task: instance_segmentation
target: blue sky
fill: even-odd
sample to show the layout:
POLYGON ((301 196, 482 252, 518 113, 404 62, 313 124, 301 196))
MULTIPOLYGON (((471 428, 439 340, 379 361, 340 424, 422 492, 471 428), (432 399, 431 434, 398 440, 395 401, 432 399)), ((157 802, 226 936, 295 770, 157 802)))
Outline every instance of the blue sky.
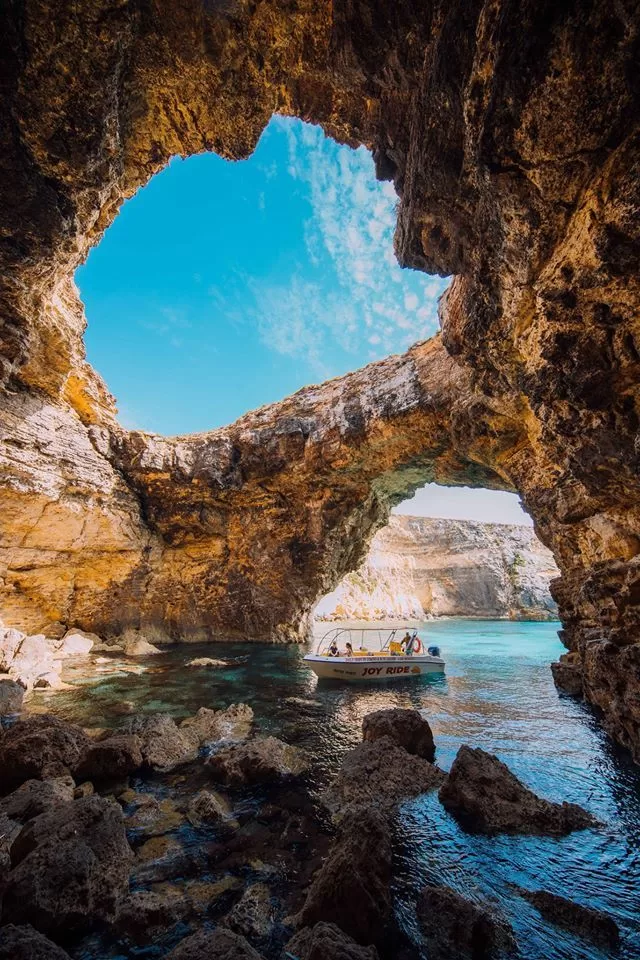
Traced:
POLYGON ((232 164, 212 154, 174 160, 128 202, 76 275, 89 322, 85 338, 88 357, 116 397, 123 425, 168 435, 211 429, 231 422, 246 411, 277 400, 306 385, 340 375, 431 336, 437 329, 437 301, 448 281, 399 268, 392 247, 397 198, 391 184, 376 182, 371 157, 363 147, 355 151, 326 139, 320 129, 295 120, 273 118, 250 159, 232 164))

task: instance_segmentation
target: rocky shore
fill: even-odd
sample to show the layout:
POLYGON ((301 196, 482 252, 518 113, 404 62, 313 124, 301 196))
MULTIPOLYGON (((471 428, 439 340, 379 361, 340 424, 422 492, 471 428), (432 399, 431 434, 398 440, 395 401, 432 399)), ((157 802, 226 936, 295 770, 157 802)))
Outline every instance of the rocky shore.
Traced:
MULTIPOLYGON (((599 827, 594 817, 574 804, 554 804, 534 795, 496 756, 462 745, 449 775, 436 765, 437 747, 427 720, 417 710, 385 709, 364 716, 362 744, 347 752, 335 780, 315 799, 309 777, 315 759, 296 746, 259 733, 252 709, 243 703, 216 710, 205 707, 178 722, 164 714, 133 715, 116 729, 92 736, 78 726, 49 715, 25 716, 7 725, 0 737, 0 832, 0 960, 64 960, 90 948, 97 957, 117 946, 119 956, 134 957, 153 942, 156 955, 176 960, 282 960, 291 956, 304 960, 418 960, 425 948, 431 957, 489 958, 512 954, 518 945, 509 923, 491 904, 471 901, 447 886, 424 886, 413 908, 420 937, 416 940, 399 927, 394 910, 394 832, 400 803, 432 790, 465 830, 549 835, 599 827)), ((521 891, 545 916, 584 937, 612 943, 619 936, 613 919, 542 891, 521 891)))

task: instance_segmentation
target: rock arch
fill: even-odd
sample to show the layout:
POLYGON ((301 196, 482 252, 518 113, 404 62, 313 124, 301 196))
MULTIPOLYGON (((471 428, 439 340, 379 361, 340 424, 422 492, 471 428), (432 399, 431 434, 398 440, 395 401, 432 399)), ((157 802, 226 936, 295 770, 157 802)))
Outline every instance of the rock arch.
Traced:
MULTIPOLYGON (((370 466, 381 435, 389 441, 389 476, 407 476, 413 462, 451 482, 470 479, 517 488, 563 573, 555 589, 565 627, 564 639, 583 665, 587 698, 603 709, 611 733, 638 753, 640 662, 638 420, 639 110, 637 85, 638 3, 481 0, 416 4, 411 0, 274 0, 202 2, 80 0, 72 5, 26 0, 3 6, 4 94, 0 108, 2 136, 2 333, 3 607, 8 617, 89 618, 91 609, 126 611, 126 597, 153 597, 153 564, 178 542, 205 582, 217 563, 200 532, 217 522, 206 503, 197 517, 187 495, 217 448, 228 483, 238 483, 237 453, 251 458, 244 431, 258 430, 245 420, 209 438, 159 442, 121 431, 105 388, 83 360, 83 312, 71 279, 73 271, 127 198, 173 155, 213 150, 232 159, 248 155, 274 110, 319 123, 336 139, 372 148, 379 177, 393 178, 400 197, 396 246, 402 264, 456 276, 442 309, 443 340, 405 356, 401 380, 413 382, 424 360, 423 396, 409 413, 382 391, 367 414, 345 415, 341 471, 363 471, 362 489, 350 515, 365 532, 385 513, 370 466), (177 470, 181 504, 166 489, 177 470), (86 564, 71 562, 81 548, 86 564)), ((324 504, 318 533, 323 561, 308 547, 307 529, 293 553, 302 594, 328 556, 336 566, 349 562, 326 545, 349 530, 342 507, 330 532, 324 504)), ((277 476, 293 476, 313 447, 312 431, 294 429, 268 441, 288 461, 277 476)), ((342 389, 365 394, 382 369, 376 365, 346 379, 342 389)), ((276 416, 310 417, 311 399, 299 396, 272 409, 276 416)), ((326 439, 341 428, 321 411, 336 387, 320 388, 314 414, 327 428, 326 439)), ((254 600, 238 589, 238 601, 251 611, 254 600)))

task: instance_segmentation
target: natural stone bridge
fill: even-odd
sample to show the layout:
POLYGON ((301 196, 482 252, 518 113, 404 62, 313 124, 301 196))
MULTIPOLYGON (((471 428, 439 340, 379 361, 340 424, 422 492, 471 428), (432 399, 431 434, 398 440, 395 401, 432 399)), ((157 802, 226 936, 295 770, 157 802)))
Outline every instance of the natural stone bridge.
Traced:
POLYGON ((407 0, 258 0, 126 2, 25 0, 5 5, 0 15, 5 43, 1 123, 2 483, 2 614, 6 621, 31 628, 71 621, 107 629, 148 620, 182 631, 208 625, 255 635, 291 631, 314 598, 357 561, 367 538, 393 500, 427 479, 518 488, 543 540, 554 552, 563 577, 555 586, 568 644, 584 664, 586 697, 604 710, 607 728, 640 756, 640 484, 638 478, 639 259, 638 2, 557 4, 549 0, 435 0, 417 5, 407 0), (123 432, 115 423, 105 389, 83 360, 83 313, 71 276, 127 198, 173 155, 213 150, 231 159, 248 156, 274 110, 314 121, 339 140, 372 148, 379 176, 393 179, 400 197, 396 249, 403 265, 456 276, 442 309, 443 339, 246 417, 210 435, 167 441, 123 432))

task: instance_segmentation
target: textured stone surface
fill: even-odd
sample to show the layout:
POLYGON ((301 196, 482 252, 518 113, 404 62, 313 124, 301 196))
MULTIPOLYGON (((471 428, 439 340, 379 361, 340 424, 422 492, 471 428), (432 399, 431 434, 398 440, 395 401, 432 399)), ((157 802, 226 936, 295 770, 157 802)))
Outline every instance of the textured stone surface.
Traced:
POLYGON ((550 593, 550 580, 559 574, 551 552, 543 546, 530 526, 392 515, 387 525, 375 535, 363 564, 343 580, 315 609, 315 616, 324 619, 423 619, 428 616, 467 616, 541 620, 557 618, 557 607, 550 593))
POLYGON ((619 942, 619 929, 614 919, 605 913, 592 908, 583 906, 571 900, 544 890, 531 891, 520 890, 521 895, 539 911, 544 918, 571 932, 596 943, 602 947, 615 948, 619 942))
POLYGON ((430 960, 485 960, 496 960, 507 952, 513 954, 516 945, 513 932, 508 924, 488 909, 467 899, 448 887, 426 886, 420 892, 416 905, 418 922, 426 941, 430 960))
POLYGON ((212 931, 203 930, 185 939, 172 951, 167 955, 167 960, 210 960, 214 957, 218 960, 261 960, 261 956, 242 936, 220 927, 212 931))
POLYGON ((11 716, 20 712, 25 692, 25 688, 19 683, 13 680, 12 679, 0 679, 0 716, 11 716))
POLYGON ((318 922, 314 927, 301 929, 289 942, 286 947, 287 952, 300 960, 378 960, 378 954, 376 948, 372 946, 361 946, 345 934, 333 923, 318 922))
POLYGON ((91 743, 90 739, 80 727, 60 720, 52 715, 42 714, 21 720, 6 731, 0 740, 0 771, 3 787, 11 787, 31 778, 39 779, 67 774, 75 770, 91 743))
POLYGON ((62 7, 35 0, 3 6, 1 27, 5 43, 4 95, 0 106, 2 182, 0 272, 2 313, 0 454, 2 611, 8 624, 61 636, 69 625, 114 634, 130 626, 155 624, 171 635, 295 636, 311 605, 358 564, 390 504, 424 481, 491 483, 519 490, 562 574, 552 588, 565 624, 564 641, 584 660, 585 698, 603 709, 608 730, 640 757, 638 642, 640 638, 640 490, 638 448, 640 198, 637 76, 638 4, 479 1, 469 4, 435 0, 419 8, 407 1, 315 3, 201 4, 81 2, 62 7), (249 156, 274 109, 320 123, 338 140, 371 147, 379 176, 393 181, 400 198, 395 248, 403 265, 456 277, 441 306, 442 339, 211 434, 171 440, 119 430, 107 390, 85 362, 81 338, 85 317, 71 276, 123 203, 172 156, 211 150, 232 159, 249 156))
POLYGON ((70 960, 69 955, 62 949, 29 925, 19 926, 8 924, 0 928, 0 960, 70 960))
POLYGON ((28 780, 17 789, 0 801, 0 816, 6 816, 13 820, 23 824, 37 816, 52 809, 68 803, 74 799, 74 782, 71 776, 46 780, 28 780))
POLYGON ((468 831, 492 834, 510 833, 562 835, 573 831, 597 826, 597 821, 587 811, 573 803, 554 803, 538 797, 531 791, 495 756, 480 749, 461 746, 446 780, 439 792, 439 797, 444 806, 468 831))
POLYGON ((300 775, 308 767, 308 761, 301 750, 274 737, 254 739, 242 744, 233 745, 222 749, 211 755, 207 761, 207 768, 213 778, 229 786, 238 787, 243 785, 273 782, 300 775))
POLYGON ((423 758, 429 761, 433 761, 435 756, 435 746, 432 732, 429 724, 417 710, 392 708, 376 711, 365 715, 362 724, 363 741, 374 741, 382 737, 389 737, 399 746, 410 753, 423 758))

